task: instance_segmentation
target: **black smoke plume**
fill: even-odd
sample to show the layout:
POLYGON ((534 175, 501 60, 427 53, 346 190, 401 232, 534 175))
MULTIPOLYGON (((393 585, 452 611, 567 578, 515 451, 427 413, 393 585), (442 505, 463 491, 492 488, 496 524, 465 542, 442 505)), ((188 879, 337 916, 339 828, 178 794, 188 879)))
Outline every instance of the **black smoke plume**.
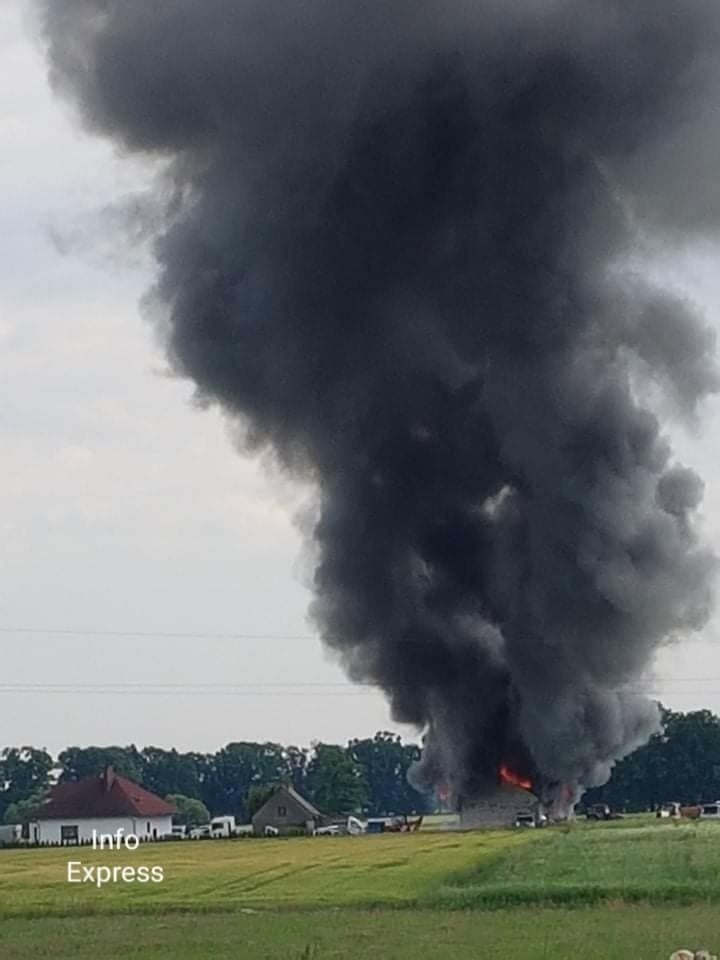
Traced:
POLYGON ((532 776, 544 792, 604 782, 614 761, 644 741, 658 724, 657 707, 632 691, 664 638, 702 627, 709 615, 712 556, 699 545, 692 521, 703 491, 698 477, 675 462, 648 397, 688 414, 717 384, 713 335, 684 299, 629 271, 649 242, 667 246, 716 229, 720 211, 717 182, 720 4, 712 0, 246 0, 38 0, 53 87, 77 105, 86 126, 126 151, 165 159, 166 214, 153 243, 158 271, 153 297, 166 313, 162 326, 174 370, 196 382, 199 400, 217 404, 243 423, 248 448, 272 450, 284 468, 313 481, 318 491, 314 619, 352 677, 382 686, 398 719, 426 730, 426 751, 415 779, 468 795, 495 781, 502 762, 532 776))

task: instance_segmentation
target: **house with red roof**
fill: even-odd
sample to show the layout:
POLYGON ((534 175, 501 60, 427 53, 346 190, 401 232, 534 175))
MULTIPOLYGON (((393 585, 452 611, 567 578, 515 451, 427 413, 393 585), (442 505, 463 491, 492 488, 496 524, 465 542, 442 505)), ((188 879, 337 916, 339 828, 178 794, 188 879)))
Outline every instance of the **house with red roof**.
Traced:
POLYGON ((122 829, 124 836, 136 836, 141 841, 155 840, 172 833, 172 817, 177 811, 173 805, 128 779, 115 773, 112 767, 107 767, 100 775, 73 782, 60 783, 53 787, 47 800, 37 809, 34 822, 31 826, 31 841, 40 844, 75 844, 92 842, 94 836, 113 834, 122 829))

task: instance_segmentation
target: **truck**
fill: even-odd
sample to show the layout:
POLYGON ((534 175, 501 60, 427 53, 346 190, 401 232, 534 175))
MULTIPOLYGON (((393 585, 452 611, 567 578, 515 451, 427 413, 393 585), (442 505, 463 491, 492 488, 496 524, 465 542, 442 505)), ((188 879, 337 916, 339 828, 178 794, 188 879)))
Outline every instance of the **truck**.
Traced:
POLYGON ((222 838, 237 837, 252 834, 252 824, 237 824, 235 817, 230 815, 213 817, 208 826, 210 838, 222 838))
POLYGON ((227 838, 237 834, 237 825, 234 816, 227 815, 225 816, 218 816, 211 819, 209 824, 210 834, 211 838, 227 838))

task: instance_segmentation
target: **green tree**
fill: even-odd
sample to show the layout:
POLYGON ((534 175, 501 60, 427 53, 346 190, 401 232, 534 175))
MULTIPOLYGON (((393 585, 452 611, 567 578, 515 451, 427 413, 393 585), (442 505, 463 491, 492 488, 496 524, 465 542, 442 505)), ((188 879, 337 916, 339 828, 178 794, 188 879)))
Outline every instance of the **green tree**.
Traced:
POLYGON ((368 798, 368 788, 363 769, 353 756, 351 751, 338 745, 316 743, 308 765, 306 782, 310 800, 322 811, 329 814, 348 814, 360 812, 366 806, 368 798))
POLYGON ((232 814, 245 823, 248 818, 248 798, 252 786, 267 786, 289 780, 288 761, 283 747, 275 743, 234 742, 229 744, 211 757, 203 781, 202 798, 213 815, 232 814))
POLYGON ((252 819, 254 815, 267 801, 275 791, 276 787, 272 785, 268 786, 253 785, 250 788, 247 801, 247 811, 248 819, 252 819))
POLYGON ((203 802, 195 798, 189 797, 179 794, 171 794, 166 797, 168 802, 174 804, 178 812, 173 818, 176 823, 185 825, 189 827, 194 827, 206 824, 210 821, 210 813, 203 802))
POLYGON ((309 751, 305 748, 300 748, 296 746, 290 746, 285 749, 286 760, 289 771, 290 781, 294 789, 302 795, 304 795, 306 790, 307 768, 309 759, 309 751))
POLYGON ((53 761, 49 753, 43 749, 26 746, 17 748, 4 748, 0 753, 0 820, 4 820, 8 807, 19 802, 40 798, 48 788, 53 761))
POLYGON ((407 776, 410 766, 419 759, 421 751, 417 744, 403 744, 401 737, 382 730, 372 738, 351 740, 347 749, 362 768, 368 788, 367 808, 369 813, 379 816, 414 813, 426 810, 427 799, 410 785, 407 776))
POLYGON ((98 775, 108 766, 112 766, 116 773, 144 785, 144 768, 143 757, 134 744, 126 747, 114 746, 103 747, 93 746, 83 748, 79 747, 69 747, 60 753, 58 761, 62 769, 61 782, 76 781, 89 777, 98 775))
POLYGON ((207 758, 198 753, 181 753, 174 749, 169 750, 151 746, 142 749, 141 756, 143 768, 142 781, 144 786, 161 796, 178 794, 188 797, 201 798, 203 773, 207 763, 207 758))
POLYGON ((38 808, 45 798, 46 793, 37 793, 26 799, 17 801, 9 804, 5 811, 4 818, 4 823, 9 824, 24 824, 34 819, 38 808))
POLYGON ((589 791, 584 798, 585 803, 605 802, 614 807, 629 810, 649 809, 660 803, 671 801, 694 803, 716 799, 720 794, 720 719, 707 709, 685 713, 662 710, 662 730, 654 735, 647 744, 619 762, 614 769, 610 781, 602 787, 589 791))

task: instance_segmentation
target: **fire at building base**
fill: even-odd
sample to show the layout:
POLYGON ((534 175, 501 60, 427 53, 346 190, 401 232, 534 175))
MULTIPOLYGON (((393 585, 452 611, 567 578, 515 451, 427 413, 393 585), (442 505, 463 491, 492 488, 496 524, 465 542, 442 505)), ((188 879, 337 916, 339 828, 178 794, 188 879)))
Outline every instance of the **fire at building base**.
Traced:
POLYGON ((542 826, 548 823, 565 822, 574 817, 574 807, 580 792, 567 785, 555 784, 544 789, 538 788, 532 780, 512 771, 508 766, 502 765, 499 771, 497 784, 483 789, 472 795, 458 798, 457 802, 461 829, 474 829, 487 827, 542 826))

